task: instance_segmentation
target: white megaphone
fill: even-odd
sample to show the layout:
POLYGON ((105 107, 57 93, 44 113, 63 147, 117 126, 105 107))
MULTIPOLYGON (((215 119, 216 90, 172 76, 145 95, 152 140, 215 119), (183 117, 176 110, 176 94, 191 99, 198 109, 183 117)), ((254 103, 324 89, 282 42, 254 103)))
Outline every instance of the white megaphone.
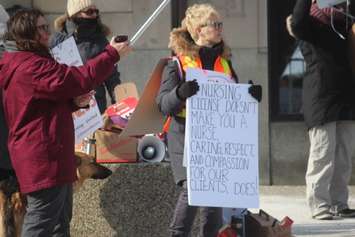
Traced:
POLYGON ((157 137, 153 135, 146 135, 141 139, 139 140, 137 150, 140 159, 146 162, 154 163, 163 161, 166 155, 166 147, 164 143, 157 137))

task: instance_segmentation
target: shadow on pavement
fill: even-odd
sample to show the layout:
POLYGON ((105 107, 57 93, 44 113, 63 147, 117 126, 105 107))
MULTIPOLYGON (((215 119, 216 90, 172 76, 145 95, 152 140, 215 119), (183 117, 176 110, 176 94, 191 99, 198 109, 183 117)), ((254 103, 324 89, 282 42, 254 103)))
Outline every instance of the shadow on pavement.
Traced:
POLYGON ((354 224, 350 223, 346 223, 332 222, 327 221, 326 223, 301 224, 295 224, 293 227, 293 233, 297 236, 329 236, 354 237, 355 235, 355 222, 354 224))

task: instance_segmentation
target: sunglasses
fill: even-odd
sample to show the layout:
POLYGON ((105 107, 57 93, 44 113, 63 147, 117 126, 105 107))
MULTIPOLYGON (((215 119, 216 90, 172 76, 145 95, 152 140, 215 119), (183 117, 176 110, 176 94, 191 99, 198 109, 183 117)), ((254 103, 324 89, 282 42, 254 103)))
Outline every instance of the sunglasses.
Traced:
POLYGON ((223 22, 217 21, 211 21, 207 23, 201 26, 204 26, 202 27, 209 26, 210 26, 216 29, 221 29, 223 26, 223 22))
POLYGON ((45 24, 37 26, 37 29, 41 30, 48 33, 50 32, 50 28, 49 24, 45 24))
POLYGON ((86 15, 90 16, 95 15, 93 14, 99 15, 99 10, 97 9, 93 9, 91 8, 85 11, 81 11, 81 12, 86 14, 86 15))

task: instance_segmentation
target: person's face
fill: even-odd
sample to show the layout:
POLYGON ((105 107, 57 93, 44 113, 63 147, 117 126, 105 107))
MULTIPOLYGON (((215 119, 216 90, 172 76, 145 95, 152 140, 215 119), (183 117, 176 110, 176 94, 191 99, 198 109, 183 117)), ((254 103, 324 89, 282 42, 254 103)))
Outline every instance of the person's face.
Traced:
POLYGON ((46 20, 43 16, 40 16, 37 21, 37 32, 38 40, 43 46, 48 47, 49 47, 49 43, 50 33, 49 25, 46 20))
POLYGON ((221 42, 222 38, 223 27, 223 23, 220 17, 212 15, 208 19, 205 24, 199 27, 198 32, 199 37, 201 42, 206 45, 214 45, 220 42, 221 42))
POLYGON ((77 17, 81 18, 90 19, 94 19, 98 17, 99 15, 99 10, 95 7, 97 6, 91 5, 93 6, 90 6, 84 9, 77 14, 77 17))

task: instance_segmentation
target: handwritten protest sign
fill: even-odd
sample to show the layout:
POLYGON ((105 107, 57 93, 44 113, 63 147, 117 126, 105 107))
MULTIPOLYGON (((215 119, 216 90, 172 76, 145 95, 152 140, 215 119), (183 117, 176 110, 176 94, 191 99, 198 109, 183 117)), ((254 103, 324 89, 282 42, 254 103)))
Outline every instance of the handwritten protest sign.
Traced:
POLYGON ((321 9, 324 8, 331 7, 338 4, 346 2, 346 0, 317 0, 317 3, 320 9, 321 7, 321 9))
POLYGON ((75 41, 73 37, 70 37, 52 49, 51 52, 55 60, 60 63, 65 64, 69 66, 82 66, 83 64, 82 60, 77 47, 75 41))
MULTIPOLYGON (((98 106, 94 97, 91 98, 89 109, 81 109, 73 113, 73 118, 75 130, 75 142, 76 144, 80 143, 83 139, 91 134, 103 126, 103 122, 98 106)), ((51 50, 54 59, 60 63, 65 64, 69 66, 79 66, 83 65, 83 63, 76 44, 74 39, 75 38, 71 37, 61 43, 51 50)))
POLYGON ((254 208, 258 208, 259 204, 258 148, 258 102, 248 94, 248 89, 251 85, 228 83, 228 77, 224 74, 196 69, 188 69, 186 74, 187 80, 197 79, 200 89, 197 94, 187 100, 187 113, 185 141, 187 162, 187 170, 189 201, 189 205, 202 206, 254 208))

